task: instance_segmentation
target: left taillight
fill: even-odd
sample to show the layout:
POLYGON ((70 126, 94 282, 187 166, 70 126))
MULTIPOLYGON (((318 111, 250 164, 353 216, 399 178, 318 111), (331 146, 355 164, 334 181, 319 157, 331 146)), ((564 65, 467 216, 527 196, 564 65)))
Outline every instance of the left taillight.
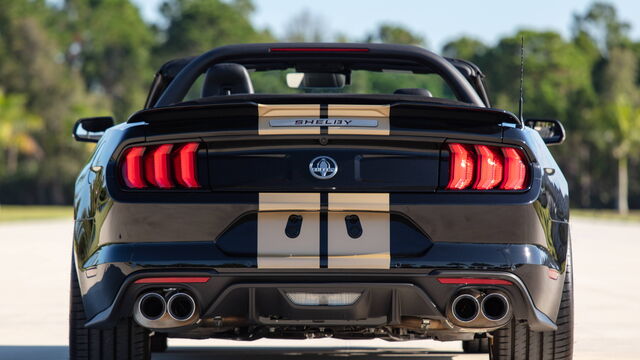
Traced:
POLYGON ((186 188, 201 188, 198 178, 197 152, 200 144, 195 142, 177 144, 165 144, 145 146, 136 146, 126 149, 122 156, 120 166, 122 179, 125 186, 131 189, 156 188, 163 189, 186 188))

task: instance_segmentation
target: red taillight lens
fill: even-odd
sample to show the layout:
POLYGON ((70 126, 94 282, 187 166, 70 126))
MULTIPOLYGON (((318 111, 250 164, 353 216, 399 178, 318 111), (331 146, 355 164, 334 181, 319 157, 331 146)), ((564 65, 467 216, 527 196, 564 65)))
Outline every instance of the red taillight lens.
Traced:
POLYGON ((504 147, 502 150, 504 157, 504 163, 505 167, 504 176, 504 180, 499 189, 510 190, 521 190, 525 188, 527 177, 527 167, 524 161, 524 155, 517 149, 504 147))
POLYGON ((195 142, 177 145, 173 144, 164 144, 152 147, 138 146, 127 149, 124 153, 121 168, 124 183, 128 188, 139 189, 149 186, 156 188, 169 189, 177 187, 196 188, 200 187, 197 174, 197 151, 200 144, 195 142))
POLYGON ((169 165, 171 151, 174 145, 170 144, 163 144, 148 152, 148 153, 145 157, 145 176, 148 182, 157 187, 162 188, 171 188, 175 186, 170 175, 170 163, 169 165))
POLYGON ((189 188, 198 188, 200 185, 197 179, 196 170, 197 172, 196 163, 196 154, 199 144, 197 143, 187 143, 179 148, 174 156, 174 169, 178 183, 183 186, 189 188))
POLYGON ((473 189, 486 190, 494 188, 502 181, 503 173, 503 162, 502 157, 498 148, 482 145, 475 145, 475 150, 477 154, 477 164, 478 162, 476 180, 473 189))
POLYGON ((124 160, 122 166, 122 172, 124 181, 127 187, 132 188, 138 188, 136 189, 147 187, 143 177, 143 155, 145 151, 145 147, 138 146, 127 149, 124 155, 124 160))
POLYGON ((518 148, 481 145, 471 145, 455 143, 449 143, 448 147, 450 152, 449 179, 446 189, 451 190, 462 190, 466 189, 483 190, 499 189, 504 190, 525 190, 528 179, 529 168, 523 152, 518 148))
POLYGON ((473 153, 466 145, 454 143, 449 144, 450 155, 450 177, 449 182, 446 188, 449 189, 464 189, 470 185, 473 179, 474 173, 474 167, 475 157, 473 153))

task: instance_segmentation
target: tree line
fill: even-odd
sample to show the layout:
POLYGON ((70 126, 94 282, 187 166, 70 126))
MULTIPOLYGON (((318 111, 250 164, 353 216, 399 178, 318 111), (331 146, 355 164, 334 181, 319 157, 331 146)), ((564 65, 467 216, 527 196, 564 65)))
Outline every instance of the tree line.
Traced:
MULTIPOLYGON (((166 0, 160 7, 160 20, 152 25, 144 22, 138 8, 129 0, 0 0, 0 155, 0 203, 47 204, 71 203, 75 177, 91 152, 93 145, 74 143, 69 134, 76 118, 112 114, 121 122, 143 105, 153 74, 161 64, 172 58, 194 55, 221 45, 236 43, 279 41, 346 41, 414 44, 429 48, 426 37, 398 24, 382 23, 363 38, 353 38, 344 34, 327 35, 321 19, 306 11, 292 18, 283 37, 251 24, 250 16, 255 10, 251 0, 166 0)), ((569 180, 573 206, 588 208, 618 208, 621 213, 640 206, 640 71, 640 43, 630 38, 631 25, 622 21, 614 6, 607 3, 595 3, 572 17, 572 35, 566 39, 556 32, 521 29, 491 45, 469 36, 449 41, 442 49, 431 49, 444 55, 470 60, 483 70, 494 106, 516 112, 518 106, 520 79, 520 44, 525 38, 524 116, 561 119, 568 132, 566 144, 551 149, 569 180)))

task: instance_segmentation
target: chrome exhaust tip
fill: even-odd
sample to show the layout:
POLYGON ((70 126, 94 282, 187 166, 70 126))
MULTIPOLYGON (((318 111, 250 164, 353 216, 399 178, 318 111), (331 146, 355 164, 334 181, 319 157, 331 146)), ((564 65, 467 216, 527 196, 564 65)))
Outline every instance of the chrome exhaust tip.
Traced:
POLYGON ((480 312, 480 305, 476 297, 469 294, 463 294, 456 297, 453 301, 451 306, 451 310, 452 314, 457 321, 461 323, 468 323, 474 321, 478 316, 480 312))
POLYGON ((510 312, 510 308, 509 301, 506 296, 500 293, 490 293, 483 298, 481 306, 481 311, 483 316, 489 320, 498 322, 505 319, 510 312))
POLYGON ((191 295, 184 293, 174 293, 169 299, 167 303, 167 309, 168 313, 174 320, 182 322, 186 321, 192 318, 195 314, 196 306, 195 301, 191 295))
POLYGON ((166 303, 164 298, 160 294, 151 292, 143 295, 138 301, 138 313, 147 320, 152 321, 162 318, 166 311, 166 303))

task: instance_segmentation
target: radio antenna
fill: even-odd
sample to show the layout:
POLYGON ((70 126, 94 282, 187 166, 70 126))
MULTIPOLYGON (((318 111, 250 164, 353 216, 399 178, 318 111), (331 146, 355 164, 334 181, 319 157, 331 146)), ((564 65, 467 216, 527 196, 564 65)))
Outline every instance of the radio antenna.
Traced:
POLYGON ((520 88, 519 109, 519 116, 520 120, 524 123, 523 113, 524 93, 523 87, 524 71, 524 36, 522 36, 521 39, 521 51, 520 56, 521 54, 520 79, 520 88))

